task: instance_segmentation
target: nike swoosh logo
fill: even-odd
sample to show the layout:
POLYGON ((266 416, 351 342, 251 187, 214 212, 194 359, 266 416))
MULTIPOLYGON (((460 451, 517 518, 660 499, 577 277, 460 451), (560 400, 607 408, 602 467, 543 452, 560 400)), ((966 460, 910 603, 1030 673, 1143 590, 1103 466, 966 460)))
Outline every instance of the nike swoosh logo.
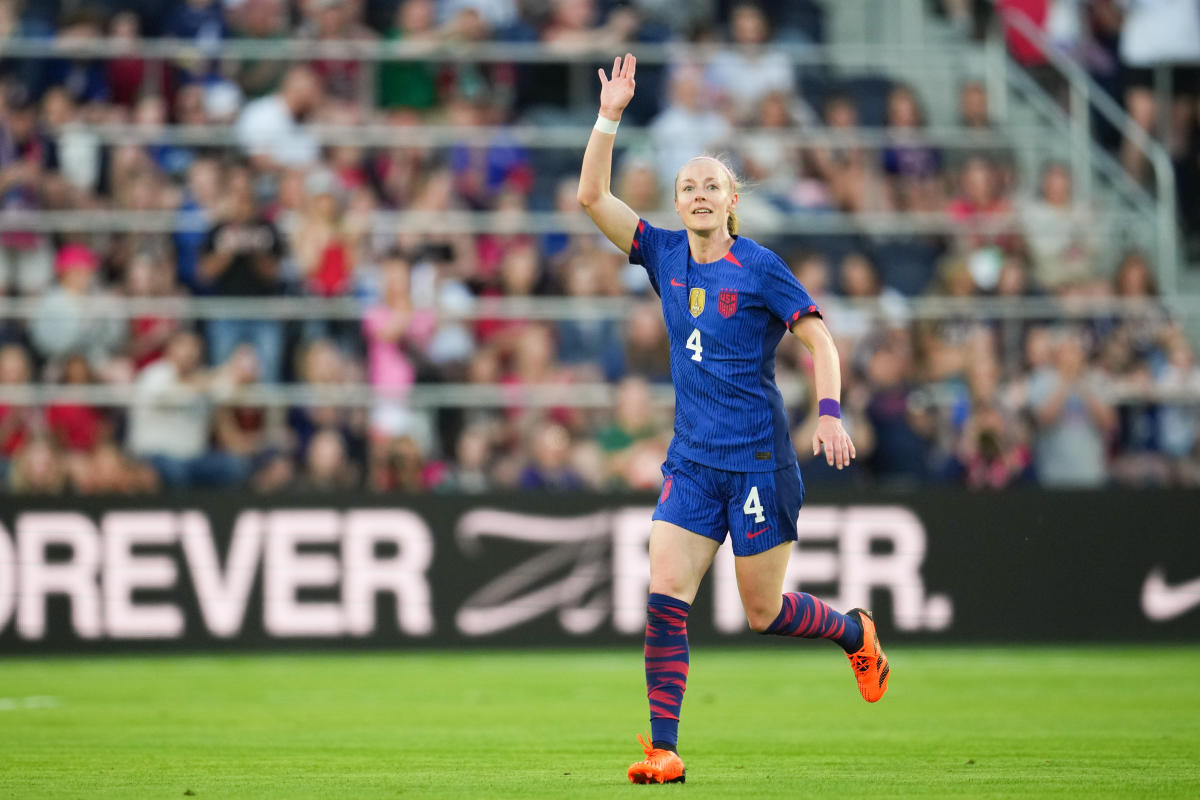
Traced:
POLYGON ((1180 584, 1172 585, 1166 583, 1164 571, 1156 566, 1148 575, 1142 587, 1141 600, 1142 609, 1148 619, 1159 622, 1167 621, 1182 615, 1200 604, 1200 578, 1196 578, 1180 584))
POLYGON ((748 533, 746 538, 749 539, 755 538, 755 537, 768 530, 770 526, 767 526, 755 532, 748 533))
POLYGON ((685 283, 678 282, 675 278, 671 278, 670 282, 672 286, 682 287, 686 287, 688 285, 685 283))

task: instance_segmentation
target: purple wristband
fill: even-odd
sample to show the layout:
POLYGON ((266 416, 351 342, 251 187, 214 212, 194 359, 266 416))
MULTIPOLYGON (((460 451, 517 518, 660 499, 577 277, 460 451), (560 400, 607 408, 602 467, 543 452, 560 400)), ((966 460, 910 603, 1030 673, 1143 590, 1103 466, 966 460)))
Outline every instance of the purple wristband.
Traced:
POLYGON ((841 417, 840 404, 838 400, 829 398, 824 398, 819 401, 818 408, 819 416, 831 416, 840 419, 841 417))

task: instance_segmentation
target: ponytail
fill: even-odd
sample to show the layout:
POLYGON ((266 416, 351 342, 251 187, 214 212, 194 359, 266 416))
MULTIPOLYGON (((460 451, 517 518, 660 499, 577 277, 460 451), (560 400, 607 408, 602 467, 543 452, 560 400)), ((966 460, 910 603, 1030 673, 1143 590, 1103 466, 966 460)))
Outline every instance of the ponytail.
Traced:
POLYGON ((727 220, 727 230, 731 236, 737 236, 739 232, 739 221, 735 210, 731 209, 729 212, 727 220))

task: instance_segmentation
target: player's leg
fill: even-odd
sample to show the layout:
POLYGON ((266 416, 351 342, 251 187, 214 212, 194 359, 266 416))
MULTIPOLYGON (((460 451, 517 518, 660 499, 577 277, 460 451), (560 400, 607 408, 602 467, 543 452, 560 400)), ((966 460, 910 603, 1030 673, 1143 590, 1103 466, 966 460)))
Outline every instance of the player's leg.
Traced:
POLYGON ((721 542, 726 534, 723 505, 714 499, 709 484, 711 477, 692 464, 664 465, 665 485, 654 515, 649 544, 650 577, 644 657, 651 726, 650 742, 643 742, 646 758, 630 766, 627 775, 635 783, 684 781, 684 768, 677 752, 679 719, 690 665, 686 623, 691 604, 721 542))
POLYGON ((841 614, 815 596, 802 592, 783 593, 782 586, 792 545, 789 540, 764 552, 735 558, 735 570, 740 594, 750 628, 758 633, 809 638, 832 639, 848 653, 860 648, 861 629, 856 618, 841 614))
POLYGON ((710 538, 696 534, 669 522, 658 520, 652 524, 650 540, 650 591, 648 601, 645 646, 645 665, 651 721, 651 733, 654 746, 673 750, 677 746, 679 718, 689 667, 689 649, 686 625, 688 613, 701 581, 711 564, 719 543, 710 538))
POLYGON ((728 514, 739 591, 751 629, 764 634, 831 639, 843 648, 851 662, 861 694, 870 702, 878 700, 886 690, 889 667, 879 643, 871 616, 860 608, 842 614, 811 594, 800 592, 783 593, 782 588, 792 543, 796 538, 796 520, 803 501, 804 491, 798 468, 791 467, 770 473, 745 473, 732 483, 728 514))

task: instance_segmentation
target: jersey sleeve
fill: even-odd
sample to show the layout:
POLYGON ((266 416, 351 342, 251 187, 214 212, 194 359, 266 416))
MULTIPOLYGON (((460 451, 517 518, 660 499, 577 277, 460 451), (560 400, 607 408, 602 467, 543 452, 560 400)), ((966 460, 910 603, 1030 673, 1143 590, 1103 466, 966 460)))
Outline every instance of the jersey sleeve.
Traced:
POLYGON ((659 277, 659 268, 660 256, 669 243, 671 232, 654 226, 640 218, 631 243, 629 254, 630 263, 641 265, 646 269, 655 292, 661 296, 659 277))
POLYGON ((820 317, 821 313, 815 301, 794 275, 786 263, 776 255, 772 254, 769 258, 765 259, 761 290, 764 302, 769 310, 786 324, 789 329, 803 316, 814 314, 820 317))

